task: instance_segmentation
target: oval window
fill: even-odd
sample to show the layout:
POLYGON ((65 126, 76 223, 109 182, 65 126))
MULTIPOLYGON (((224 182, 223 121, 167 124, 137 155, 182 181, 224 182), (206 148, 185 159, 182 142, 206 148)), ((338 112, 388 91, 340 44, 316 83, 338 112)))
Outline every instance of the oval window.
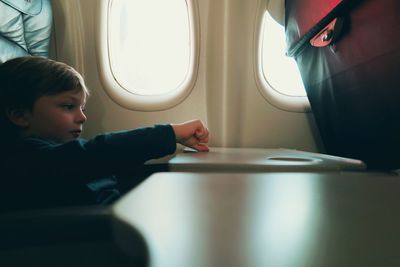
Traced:
POLYGON ((112 2, 110 7, 109 34, 109 51, 111 70, 116 80, 125 90, 138 95, 158 95, 167 93, 178 88, 184 81, 187 75, 190 61, 190 42, 188 9, 185 0, 119 0, 112 2))
POLYGON ((267 11, 264 16, 264 20, 262 46, 262 53, 261 65, 264 78, 269 85, 275 90, 282 94, 290 96, 306 96, 306 94, 300 74, 296 63, 294 59, 286 56, 285 32, 284 27, 275 21, 267 11))

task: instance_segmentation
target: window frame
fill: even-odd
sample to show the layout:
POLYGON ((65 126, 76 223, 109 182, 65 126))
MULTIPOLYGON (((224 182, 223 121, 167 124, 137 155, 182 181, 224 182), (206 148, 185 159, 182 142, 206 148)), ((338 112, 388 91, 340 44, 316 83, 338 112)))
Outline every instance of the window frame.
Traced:
POLYGON ((262 57, 265 17, 265 12, 267 12, 266 6, 262 4, 263 1, 261 1, 255 23, 254 39, 254 43, 256 47, 254 50, 254 71, 257 88, 266 101, 272 105, 282 110, 287 111, 293 112, 306 113, 311 112, 311 108, 307 96, 292 96, 282 93, 273 87, 268 81, 266 76, 263 72, 262 61, 262 57))
POLYGON ((167 93, 156 95, 144 95, 136 94, 122 87, 118 82, 113 74, 110 62, 109 29, 110 10, 113 0, 106 1, 97 1, 96 36, 96 53, 99 64, 99 73, 100 79, 106 93, 114 102, 127 109, 138 111, 159 111, 169 109, 177 105, 187 98, 194 87, 197 78, 199 65, 200 43, 200 32, 197 0, 185 0, 188 9, 189 29, 191 47, 189 57, 189 66, 184 81, 176 88, 167 93))

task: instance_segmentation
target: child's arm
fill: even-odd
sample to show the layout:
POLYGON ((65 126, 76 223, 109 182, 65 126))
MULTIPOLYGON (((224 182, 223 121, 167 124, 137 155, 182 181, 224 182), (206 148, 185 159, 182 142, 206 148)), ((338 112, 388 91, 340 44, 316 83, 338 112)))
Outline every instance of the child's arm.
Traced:
POLYGON ((176 141, 181 144, 195 149, 202 152, 206 152, 209 151, 208 144, 207 146, 208 141, 209 133, 208 129, 206 128, 200 120, 193 120, 182 123, 178 124, 171 124, 175 133, 176 141))

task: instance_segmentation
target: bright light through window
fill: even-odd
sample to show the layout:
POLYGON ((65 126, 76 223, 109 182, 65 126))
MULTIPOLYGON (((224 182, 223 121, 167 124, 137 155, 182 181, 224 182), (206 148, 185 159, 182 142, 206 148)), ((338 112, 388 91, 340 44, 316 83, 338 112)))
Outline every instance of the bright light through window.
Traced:
POLYGON ((191 42, 190 38, 188 8, 185 0, 114 0, 111 4, 109 20, 109 50, 111 68, 114 78, 123 88, 135 94, 148 96, 165 94, 179 88, 186 79, 190 62, 191 42))
POLYGON ((304 96, 306 95, 305 91, 298 68, 294 59, 286 56, 285 51, 286 48, 284 27, 278 23, 270 16, 269 12, 265 12, 264 18, 262 48, 262 71, 265 79, 271 87, 280 93, 290 96, 304 96))

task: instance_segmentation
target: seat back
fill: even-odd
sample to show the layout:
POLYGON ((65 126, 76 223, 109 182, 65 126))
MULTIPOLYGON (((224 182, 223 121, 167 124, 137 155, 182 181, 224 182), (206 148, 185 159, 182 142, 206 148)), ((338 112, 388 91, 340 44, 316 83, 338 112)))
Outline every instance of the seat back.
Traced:
POLYGON ((398 78, 400 59, 400 39, 398 34, 400 30, 400 2, 396 0, 340 0, 329 1, 332 5, 328 6, 324 0, 286 0, 286 33, 288 44, 288 53, 296 59, 319 130, 327 153, 339 156, 361 159, 372 169, 400 169, 400 158, 398 154, 400 150, 400 82, 398 78))

